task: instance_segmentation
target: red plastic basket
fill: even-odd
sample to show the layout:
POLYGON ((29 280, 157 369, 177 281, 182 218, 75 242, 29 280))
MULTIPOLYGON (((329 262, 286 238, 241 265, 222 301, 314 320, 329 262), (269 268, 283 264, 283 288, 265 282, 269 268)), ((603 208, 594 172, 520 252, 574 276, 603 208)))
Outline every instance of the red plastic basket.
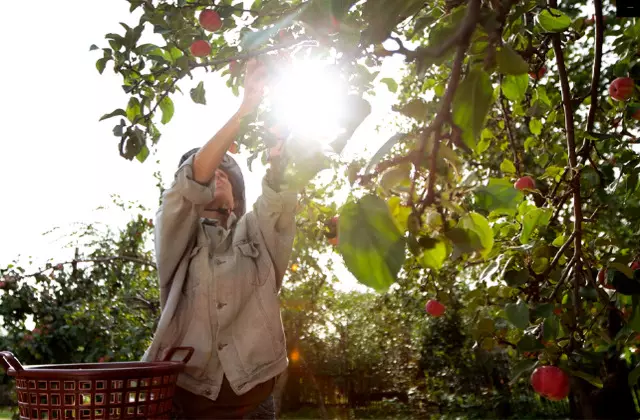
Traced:
POLYGON ((0 352, 0 359, 5 366, 8 375, 15 377, 20 419, 41 420, 73 419, 78 420, 147 418, 160 419, 169 419, 172 411, 172 403, 177 377, 193 354, 194 348, 177 347, 168 351, 162 362, 136 362, 22 366, 12 353, 6 351, 0 352), (176 351, 187 351, 186 356, 180 361, 170 361, 176 351))

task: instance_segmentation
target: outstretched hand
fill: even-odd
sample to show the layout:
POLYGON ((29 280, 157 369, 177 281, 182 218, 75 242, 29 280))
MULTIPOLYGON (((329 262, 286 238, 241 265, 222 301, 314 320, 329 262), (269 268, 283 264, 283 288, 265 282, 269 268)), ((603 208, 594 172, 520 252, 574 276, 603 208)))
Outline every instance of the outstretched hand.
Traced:
POLYGON ((246 115, 252 113, 260 103, 263 97, 267 74, 267 70, 265 65, 253 57, 247 63, 244 84, 244 95, 242 104, 240 110, 242 115, 246 115))

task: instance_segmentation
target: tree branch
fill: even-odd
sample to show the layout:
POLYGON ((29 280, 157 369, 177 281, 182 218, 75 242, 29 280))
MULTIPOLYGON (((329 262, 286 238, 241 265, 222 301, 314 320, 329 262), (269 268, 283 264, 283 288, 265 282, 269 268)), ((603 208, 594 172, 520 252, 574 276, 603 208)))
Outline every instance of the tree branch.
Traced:
POLYGON ((433 192, 435 178, 437 158, 442 124, 449 118, 451 105, 461 77, 463 63, 470 39, 479 18, 481 2, 480 0, 471 0, 464 18, 457 33, 453 38, 461 42, 457 50, 451 74, 448 85, 442 100, 442 105, 437 115, 430 125, 422 132, 419 151, 414 163, 416 169, 414 173, 409 199, 409 203, 412 207, 414 203, 415 187, 418 174, 430 135, 435 131, 435 136, 430 165, 429 182, 426 199, 422 206, 421 211, 433 203, 435 198, 433 192))
POLYGON ((516 169, 517 176, 520 177, 521 173, 520 162, 518 152, 512 130, 511 120, 508 108, 505 105, 503 100, 504 96, 501 92, 499 100, 502 112, 503 112, 505 120, 505 126, 507 133, 508 138, 513 152, 514 162, 516 169))
MULTIPOLYGON (((575 235, 574 244, 574 256, 575 264, 573 297, 576 308, 576 321, 580 317, 581 311, 579 291, 580 283, 580 278, 582 271, 581 263, 582 243, 582 222, 583 218, 582 213, 580 191, 580 178, 576 176, 577 162, 573 109, 571 101, 571 94, 561 41, 561 35, 556 33, 552 35, 552 43, 556 59, 561 87, 562 99, 565 117, 565 129, 567 140, 567 146, 569 165, 572 175, 571 186, 573 193, 574 217, 574 231, 575 235)), ((548 5, 553 8, 557 8, 557 0, 549 0, 548 5)), ((570 349, 573 349, 576 343, 572 334, 570 349)))
POLYGON ((207 67, 211 66, 214 67, 234 61, 240 61, 255 57, 272 51, 289 48, 297 46, 316 46, 318 45, 317 41, 309 40, 300 41, 296 40, 284 42, 271 46, 238 54, 234 56, 225 58, 206 60, 200 63, 194 62, 189 63, 191 70, 200 67, 207 67))
POLYGON ((19 276, 21 278, 34 277, 52 269, 54 269, 58 266, 63 266, 69 264, 76 268, 78 263, 94 263, 111 262, 119 260, 136 263, 142 265, 146 265, 154 269, 158 269, 157 268, 154 262, 140 258, 136 257, 126 256, 109 256, 107 257, 100 257, 84 259, 78 258, 74 258, 73 260, 57 264, 53 267, 46 268, 36 272, 27 275, 23 275, 19 276))
POLYGON ((602 12, 602 0, 594 0, 596 22, 595 20, 595 54, 592 74, 591 89, 590 94, 591 98, 591 102, 587 120, 587 132, 592 134, 594 127, 599 94, 598 90, 600 81, 603 42, 604 36, 604 24, 602 12))
POLYGON ((552 261, 545 271, 543 272, 542 277, 546 279, 547 277, 555 267, 558 263, 560 259, 568 247, 575 238, 576 232, 574 231, 560 248, 552 261))

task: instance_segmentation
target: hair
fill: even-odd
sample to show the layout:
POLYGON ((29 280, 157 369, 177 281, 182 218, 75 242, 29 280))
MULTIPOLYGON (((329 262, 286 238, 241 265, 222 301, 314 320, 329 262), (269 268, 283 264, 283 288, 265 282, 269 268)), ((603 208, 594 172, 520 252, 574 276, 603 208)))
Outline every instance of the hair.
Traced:
MULTIPOLYGON (((246 210, 245 187, 242 172, 235 160, 227 153, 224 156, 219 168, 227 174, 232 188, 232 192, 235 204, 234 212, 238 218, 245 214, 246 210)), ((200 148, 194 148, 185 153, 180 159, 178 167, 181 167, 185 161, 200 150, 200 148)))

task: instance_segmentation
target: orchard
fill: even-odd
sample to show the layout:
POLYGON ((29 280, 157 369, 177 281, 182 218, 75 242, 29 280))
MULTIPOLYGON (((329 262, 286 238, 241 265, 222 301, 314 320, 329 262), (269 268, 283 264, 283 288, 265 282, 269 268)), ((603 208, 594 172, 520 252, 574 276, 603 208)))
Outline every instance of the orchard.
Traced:
MULTIPOLYGON (((300 191, 297 239, 283 295, 285 328, 292 353, 289 383, 299 384, 307 371, 324 418, 328 414, 318 373, 374 379, 412 393, 422 409, 435 406, 448 415, 490 395, 496 402, 491 415, 517 416, 514 394, 532 392, 544 400, 568 402, 571 418, 636 418, 640 369, 637 337, 640 332, 640 211, 638 137, 640 113, 640 20, 615 17, 615 6, 609 1, 505 0, 337 0, 233 2, 229 0, 127 0, 138 25, 125 25, 92 46, 98 72, 115 71, 128 98, 120 109, 108 110, 101 120, 113 121, 114 146, 123 158, 144 163, 155 148, 162 148, 162 128, 172 120, 176 95, 190 95, 193 108, 207 104, 207 88, 201 79, 206 72, 216 72, 236 95, 241 93, 243 65, 254 56, 267 64, 274 77, 291 65, 310 63, 332 77, 340 93, 335 99, 337 131, 322 142, 308 140, 292 129, 277 165, 287 185, 300 191), (392 127, 397 131, 371 157, 347 159, 341 154, 372 111, 372 103, 382 88, 394 95, 392 127), (344 297, 328 288, 333 276, 318 262, 320 253, 335 255, 371 294, 344 297), (393 77, 379 78, 381 67, 400 56, 402 63, 393 77), (346 191, 348 198, 337 205, 335 196, 346 191), (468 386, 480 377, 488 385, 468 386)), ((246 123, 234 149, 266 164, 273 159, 274 130, 279 130, 279 102, 267 100, 246 123)), ((15 286, 26 277, 13 268, 4 270, 3 291, 15 286)), ((154 311, 135 321, 141 334, 150 332, 154 311)), ((2 315, 20 320, 28 310, 22 307, 18 316, 6 307, 2 315)), ((335 385, 355 399, 357 386, 335 385)), ((152 296, 137 296, 139 302, 155 303, 152 296)), ((313 67, 306 83, 317 84, 313 67)), ((67 264, 55 276, 71 273, 67 264)), ((24 335, 22 320, 14 327, 24 335)), ((149 282, 147 273, 135 282, 149 282)))

